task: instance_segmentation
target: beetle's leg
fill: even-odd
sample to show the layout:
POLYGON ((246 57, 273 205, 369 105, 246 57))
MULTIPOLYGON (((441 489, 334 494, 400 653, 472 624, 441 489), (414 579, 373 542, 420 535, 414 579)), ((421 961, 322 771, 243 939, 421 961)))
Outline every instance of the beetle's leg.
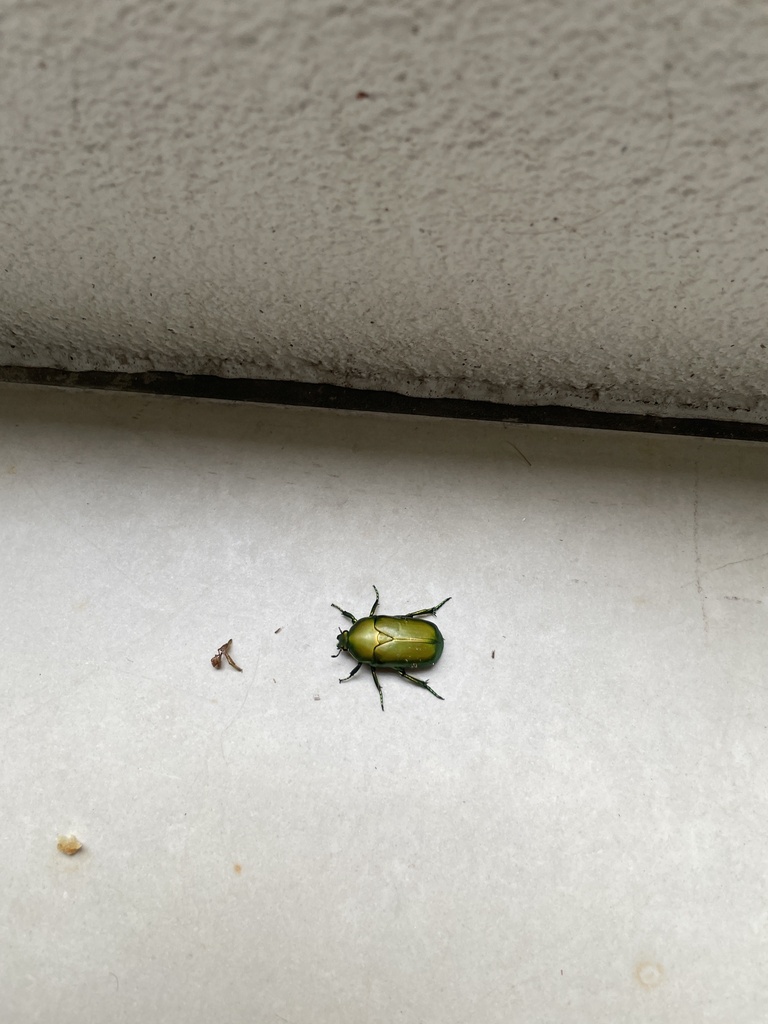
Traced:
POLYGON ((426 689, 436 697, 439 699, 444 700, 444 698, 436 693, 429 685, 427 681, 414 677, 402 670, 396 670, 400 675, 413 683, 426 689))
POLYGON ((380 698, 381 708, 384 712, 383 696, 383 692, 376 672, 373 666, 369 666, 376 686, 378 690, 380 698))
POLYGON ((377 607, 379 603, 379 593, 377 588, 374 584, 373 588, 376 594, 376 598, 369 614, 373 616, 377 607))
POLYGON ((358 672, 362 665, 362 663, 358 663, 352 671, 349 676, 339 680, 340 684, 341 683, 348 681, 358 672))
POLYGON ((338 610, 346 617, 354 623, 358 620, 350 613, 334 603, 330 605, 338 610))
POLYGON ((445 599, 437 605, 431 608, 412 612, 397 617, 410 618, 427 615, 435 615, 440 608, 451 599, 450 597, 445 599))

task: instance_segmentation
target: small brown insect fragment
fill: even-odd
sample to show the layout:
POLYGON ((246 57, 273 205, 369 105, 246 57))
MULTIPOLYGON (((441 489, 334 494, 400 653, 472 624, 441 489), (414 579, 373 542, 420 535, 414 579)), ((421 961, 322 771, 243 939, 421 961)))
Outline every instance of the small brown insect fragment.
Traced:
POLYGON ((277 634, 281 632, 283 627, 280 627, 274 631, 276 635, 277 634))
POLYGON ((356 99, 361 100, 370 98, 370 93, 361 90, 356 93, 356 99))
POLYGON ((57 849, 61 852, 69 856, 73 856, 81 849, 83 844, 73 835, 59 835, 57 842, 57 849))
POLYGON ((242 672, 242 670, 233 660, 229 653, 229 649, 233 642, 232 638, 220 647, 215 655, 211 658, 211 662, 214 668, 220 669, 222 665, 222 657, 226 658, 227 662, 235 669, 240 672, 242 672))

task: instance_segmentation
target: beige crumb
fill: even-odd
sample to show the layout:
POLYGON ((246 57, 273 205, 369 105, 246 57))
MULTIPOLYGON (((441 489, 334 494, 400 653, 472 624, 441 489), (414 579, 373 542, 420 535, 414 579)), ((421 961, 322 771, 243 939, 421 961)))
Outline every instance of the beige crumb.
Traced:
POLYGON ((81 849, 83 844, 73 835, 59 835, 57 843, 57 849, 61 852, 69 856, 76 854, 81 849))

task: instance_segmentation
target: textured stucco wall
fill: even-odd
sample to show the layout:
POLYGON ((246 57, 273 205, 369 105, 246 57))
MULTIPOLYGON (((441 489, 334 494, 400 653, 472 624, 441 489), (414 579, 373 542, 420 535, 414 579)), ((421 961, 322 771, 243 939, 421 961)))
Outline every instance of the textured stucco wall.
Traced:
POLYGON ((0 363, 92 369, 163 369, 329 382, 425 395, 573 403, 601 408, 688 412, 768 421, 768 234, 767 230, 768 8, 763 0, 616 0, 538 0, 384 3, 305 0, 137 0, 4 0, 0 5, 0 363))

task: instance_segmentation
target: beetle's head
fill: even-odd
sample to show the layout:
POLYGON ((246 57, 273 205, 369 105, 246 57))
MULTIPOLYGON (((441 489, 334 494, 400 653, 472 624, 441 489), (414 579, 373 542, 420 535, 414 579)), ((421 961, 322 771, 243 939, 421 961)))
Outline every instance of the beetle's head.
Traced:
POLYGON ((347 651, 349 647, 349 630, 342 630, 337 637, 337 648, 338 652, 347 651))

